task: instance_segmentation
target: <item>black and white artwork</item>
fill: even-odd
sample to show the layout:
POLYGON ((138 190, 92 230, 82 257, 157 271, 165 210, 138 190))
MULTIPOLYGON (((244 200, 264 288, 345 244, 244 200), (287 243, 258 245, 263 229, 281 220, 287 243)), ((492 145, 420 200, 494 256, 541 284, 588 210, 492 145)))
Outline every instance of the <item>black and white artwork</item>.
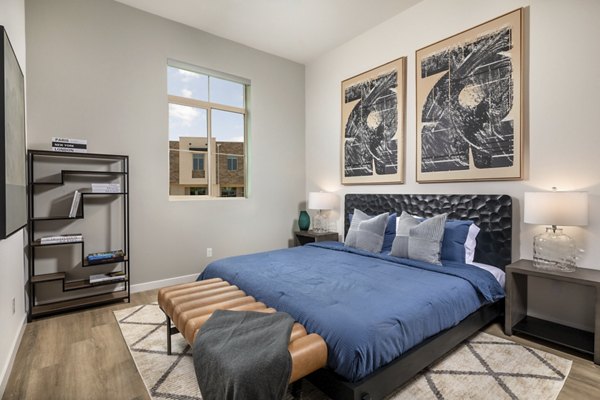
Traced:
POLYGON ((402 183, 404 174, 403 161, 404 113, 405 58, 401 58, 342 82, 342 184, 378 183, 402 183))
POLYGON ((27 223, 26 165, 24 81, 24 77, 21 70, 4 28, 0 26, 1 42, 0 50, 2 61, 1 69, 3 94, 0 98, 1 121, 0 126, 0 141, 3 150, 0 155, 0 175, 3 182, 0 185, 0 239, 7 237, 19 230, 27 223))
POLYGON ((417 180, 422 181, 476 180, 483 179, 517 179, 521 177, 520 75, 521 65, 521 14, 519 10, 417 51, 417 146, 417 180))

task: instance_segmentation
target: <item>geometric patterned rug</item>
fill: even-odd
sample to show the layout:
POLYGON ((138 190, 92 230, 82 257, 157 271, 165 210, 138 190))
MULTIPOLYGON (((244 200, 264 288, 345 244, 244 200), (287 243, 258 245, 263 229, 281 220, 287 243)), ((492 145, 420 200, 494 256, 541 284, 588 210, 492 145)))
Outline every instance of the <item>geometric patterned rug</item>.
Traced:
MULTIPOLYGON (((560 392, 571 368, 572 362, 561 357, 480 332, 466 341, 449 354, 419 374, 396 392, 389 396, 388 400, 512 399, 543 399, 554 400, 560 392)), ((172 340, 172 356, 166 354, 165 316, 155 303, 116 311, 114 313, 122 333, 141 376, 153 400, 167 399, 178 400, 202 400, 193 368, 191 349, 181 335, 173 335, 172 340)), ((317 400, 329 398, 307 381, 303 379, 300 394, 295 399, 317 400)), ((286 399, 294 399, 289 392, 286 399)))

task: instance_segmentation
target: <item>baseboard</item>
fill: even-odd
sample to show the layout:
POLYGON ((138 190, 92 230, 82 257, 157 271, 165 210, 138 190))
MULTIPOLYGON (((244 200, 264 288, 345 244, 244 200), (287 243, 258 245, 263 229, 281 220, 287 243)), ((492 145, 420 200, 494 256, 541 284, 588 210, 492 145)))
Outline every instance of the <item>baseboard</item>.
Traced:
POLYGON ((27 314, 24 313, 20 329, 13 342, 12 351, 10 356, 2 372, 0 384, 0 398, 2 398, 8 382, 21 341, 27 324, 27 314))
POLYGON ((178 284, 186 283, 195 281, 199 275, 199 273, 194 274, 154 281, 131 285, 130 289, 132 293, 140 292, 178 284))

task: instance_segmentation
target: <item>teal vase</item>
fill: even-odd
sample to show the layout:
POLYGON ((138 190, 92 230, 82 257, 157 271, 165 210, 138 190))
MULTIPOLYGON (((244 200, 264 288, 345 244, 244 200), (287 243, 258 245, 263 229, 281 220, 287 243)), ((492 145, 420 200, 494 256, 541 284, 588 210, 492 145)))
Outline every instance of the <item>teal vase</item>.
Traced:
POLYGON ((309 229, 310 223, 310 219, 309 214, 305 211, 301 211, 299 216, 298 223, 299 229, 302 231, 306 231, 309 229))

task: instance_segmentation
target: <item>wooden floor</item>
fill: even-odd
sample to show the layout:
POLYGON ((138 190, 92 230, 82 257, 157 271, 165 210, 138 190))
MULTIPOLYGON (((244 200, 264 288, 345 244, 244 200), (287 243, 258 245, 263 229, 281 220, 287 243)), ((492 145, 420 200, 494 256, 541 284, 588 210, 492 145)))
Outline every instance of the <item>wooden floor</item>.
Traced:
MULTIPOLYGON (((66 399, 82 400, 87 399, 110 400, 131 399, 150 399, 143 382, 129 353, 112 312, 113 310, 156 301, 156 290, 133 294, 131 304, 123 303, 37 320, 27 326, 2 400, 43 399, 55 400, 66 399)), ((558 400, 600 399, 600 368, 589 360, 512 335, 511 340, 573 360, 573 367, 558 400)), ((506 338, 498 322, 486 328, 485 332, 506 338)))

